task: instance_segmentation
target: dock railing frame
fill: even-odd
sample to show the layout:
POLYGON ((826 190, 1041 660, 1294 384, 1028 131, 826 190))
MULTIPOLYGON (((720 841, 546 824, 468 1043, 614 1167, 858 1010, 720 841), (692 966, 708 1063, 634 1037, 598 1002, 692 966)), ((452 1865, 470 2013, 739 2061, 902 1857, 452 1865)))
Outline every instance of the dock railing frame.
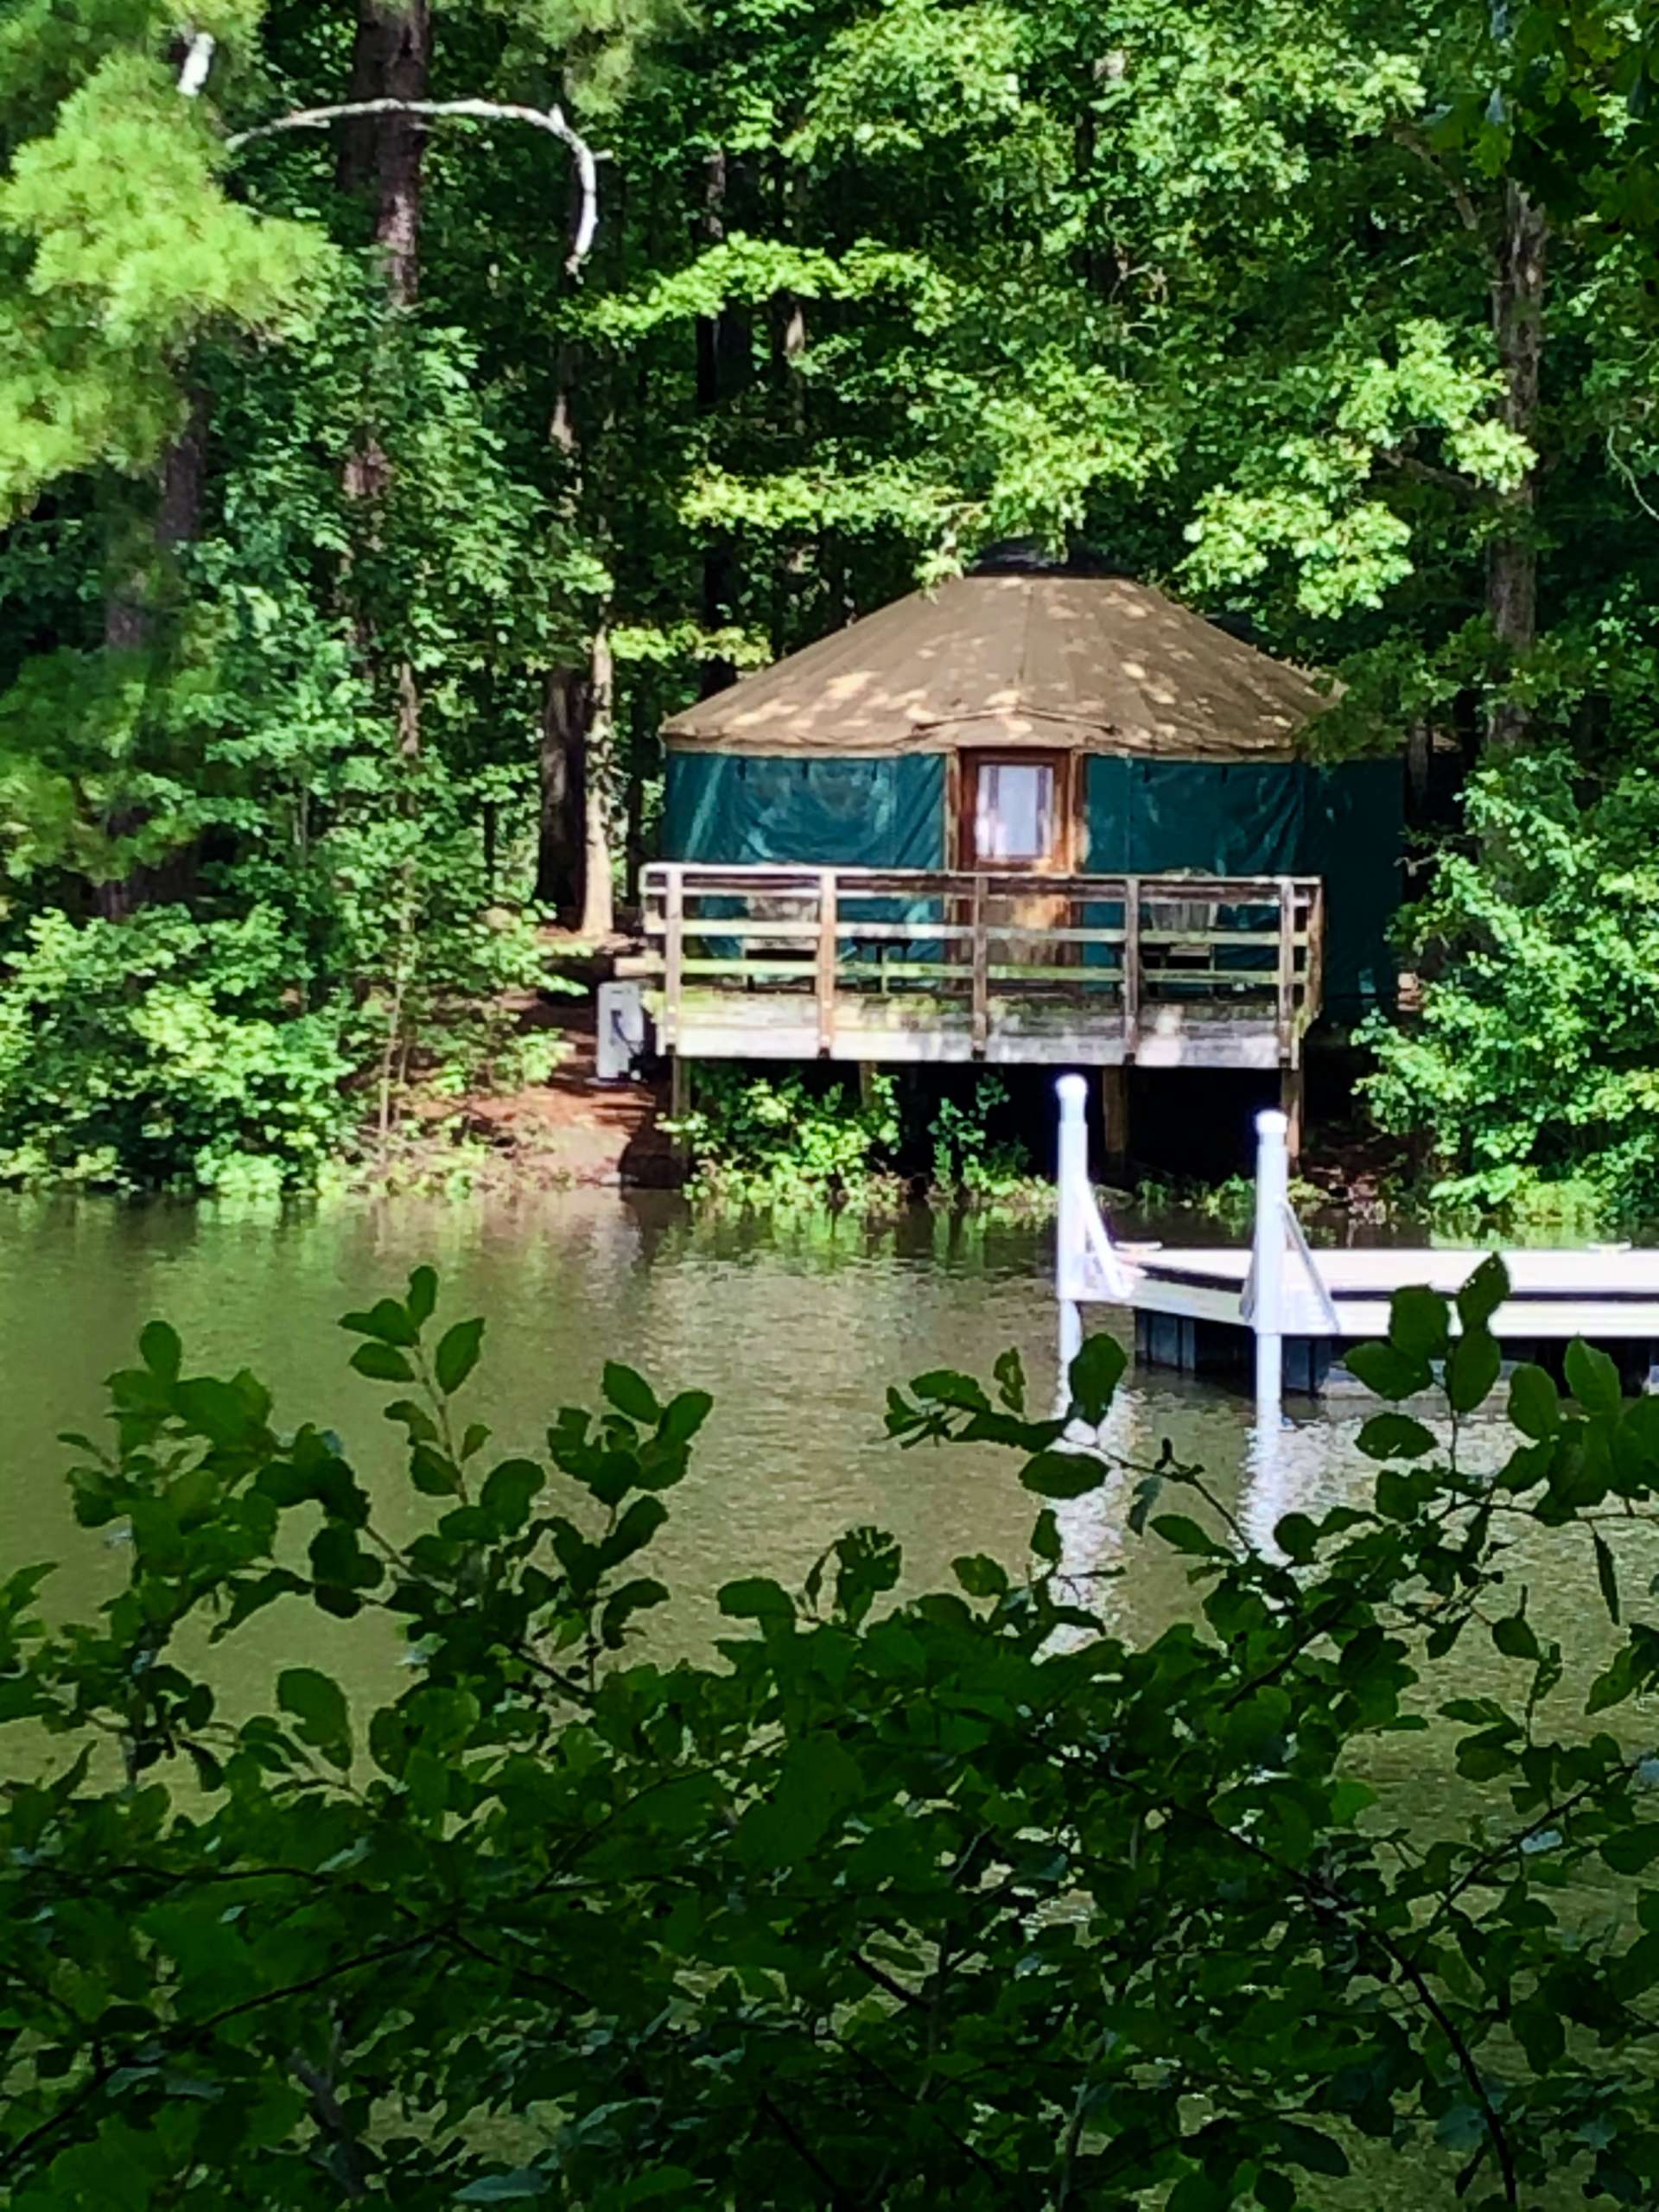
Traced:
POLYGON ((950 1001, 967 1011, 975 1055, 984 1052, 996 1005, 1004 1007, 1044 1001, 1086 1007, 1122 1028, 1125 1058, 1132 1058, 1143 1009, 1154 1005, 1254 1012, 1272 1027, 1281 1065, 1294 1065, 1322 1003, 1324 893, 1320 878, 1296 876, 1027 874, 1011 870, 944 871, 668 862, 648 867, 643 880, 646 955, 629 965, 658 996, 659 1042, 670 1051, 686 1045, 689 991, 760 990, 814 1000, 818 1054, 835 1057, 839 1011, 871 997, 950 1001), (1045 906, 1052 918, 1028 918, 1045 906))
MULTIPOLYGON (((1275 1428, 1282 1419, 1284 1343, 1293 1308, 1289 1284, 1297 1274, 1313 1301, 1320 1329, 1335 1338, 1342 1325, 1290 1201, 1287 1116, 1270 1109, 1256 1116, 1257 1151, 1251 1257, 1239 1305, 1240 1317, 1253 1332, 1255 1392, 1258 1429, 1275 1428)), ((1062 1375, 1067 1373, 1084 1341, 1081 1306, 1089 1301, 1134 1305, 1137 1268, 1134 1259, 1116 1248, 1100 1210, 1089 1171, 1088 1083, 1080 1074, 1067 1074, 1056 1084, 1059 1106, 1057 1183, 1056 1281, 1062 1375)))

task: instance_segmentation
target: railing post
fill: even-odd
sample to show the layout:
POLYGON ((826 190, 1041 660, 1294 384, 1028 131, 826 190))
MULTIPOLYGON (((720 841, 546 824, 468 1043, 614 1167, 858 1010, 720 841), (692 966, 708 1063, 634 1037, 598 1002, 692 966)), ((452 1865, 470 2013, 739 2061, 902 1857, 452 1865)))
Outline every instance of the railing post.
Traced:
POLYGON ((1291 878, 1279 879, 1278 1012, 1277 1021, 1279 1054, 1281 1065, 1287 1065, 1291 1060, 1295 1033, 1294 1012, 1296 915, 1295 885, 1291 878))
POLYGON ((1087 1243, 1088 1172, 1087 1081, 1076 1073, 1061 1077, 1057 1084, 1060 1111, 1058 1152, 1058 1195, 1056 1242, 1056 1286, 1059 1318, 1059 1345, 1063 1382, 1083 1345, 1082 1314, 1077 1295, 1084 1269, 1087 1243))
POLYGON ((817 951, 817 1004, 819 1057, 830 1057, 835 1042, 836 999, 838 948, 838 903, 836 877, 833 869, 820 870, 818 879, 819 931, 817 951))
POLYGON ((683 871, 679 864, 671 864, 666 870, 664 953, 664 986, 661 1045, 666 1049, 676 1047, 682 1032, 683 978, 683 971, 684 903, 683 871))
POLYGON ((1126 1061, 1134 1058, 1138 1046, 1141 989, 1141 879, 1132 876, 1125 879, 1124 914, 1124 933, 1122 948, 1122 997, 1126 1061))
POLYGON ((1281 1112, 1268 1110, 1256 1116, 1257 1154, 1253 1260, 1255 1402, 1258 1430, 1276 1429, 1281 1419, 1286 1303, 1287 1219, 1288 1210, 1287 1118, 1281 1112))
POLYGON ((985 1053, 988 1033, 988 948, 986 927, 986 882, 983 874, 975 875, 971 910, 972 932, 971 955, 972 972, 971 1029, 973 1053, 977 1058, 985 1053))
POLYGON ((1316 879, 1308 892, 1307 943, 1303 994, 1302 1024, 1304 1033, 1320 1018, 1323 1001, 1325 919, 1325 885, 1323 878, 1316 879))

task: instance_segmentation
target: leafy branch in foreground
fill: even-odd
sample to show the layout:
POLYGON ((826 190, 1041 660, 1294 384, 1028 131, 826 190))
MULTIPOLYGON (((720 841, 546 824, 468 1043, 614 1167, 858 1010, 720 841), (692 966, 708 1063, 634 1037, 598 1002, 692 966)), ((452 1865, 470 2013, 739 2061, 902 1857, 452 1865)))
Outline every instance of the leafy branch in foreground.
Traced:
POLYGON ((1250 1549, 1219 1485, 1172 1459, 1132 1468, 1097 1444, 1124 1362, 1109 1338, 1084 1346, 1064 1418, 1035 1420, 1012 1354, 991 1386, 941 1370, 889 1398, 898 1441, 1010 1450, 1039 1507, 1025 1572, 982 1554, 957 1561, 957 1591, 902 1595, 897 1546, 870 1529, 834 1544, 797 1592, 752 1574, 719 1593, 729 1630, 709 1662, 630 1643, 667 1587, 640 1567, 711 1406, 611 1364, 601 1412, 561 1412, 538 1455, 499 1457, 460 1407, 483 1349, 480 1322, 439 1327, 432 1271, 348 1319, 359 1374, 387 1389, 408 1493, 378 1497, 324 1427, 282 1432, 257 1380, 188 1376, 174 1332, 154 1323, 112 1389, 112 1440, 71 1439, 80 1522, 127 1529, 124 1582, 89 1624, 51 1624, 41 1568, 15 1571, 0 1592, 0 1711, 14 1745, 0 1809, 0 2183, 17 2212, 80 2207, 677 2203, 1293 2208, 1328 2203, 1332 2180, 1395 2151, 1478 2207, 1535 2206, 1564 2185, 1622 2203, 1652 2202, 1659 2176, 1655 2107, 1659 1834, 1644 1740, 1605 1721, 1659 1680, 1659 1639, 1623 1572, 1654 1519, 1659 1406, 1622 1400, 1613 1363, 1583 1345, 1567 1354, 1568 1401, 1537 1367, 1514 1370, 1508 1410, 1521 1439, 1496 1473, 1469 1470, 1468 1421, 1491 1408, 1503 1269, 1488 1262, 1456 1300, 1402 1293, 1388 1340, 1353 1363, 1391 1402, 1359 1437, 1378 1470, 1367 1500, 1281 1519, 1270 1553, 1250 1549), (264 1710, 232 1717, 214 1692, 213 1649, 276 1603, 297 1655, 307 1609, 400 1633, 414 1666, 371 1712, 318 1664, 283 1667, 264 1710), (1109 1484, 1133 1529, 1190 1563, 1192 1615, 1138 1647, 1115 1629, 1092 1561, 1067 1557, 1064 1504, 1109 1484), (1538 1585, 1578 1570, 1605 1600, 1607 1660, 1587 1692, 1530 1616, 1522 1569, 1538 1585), (1485 1637, 1502 1695, 1458 1695, 1455 1650, 1485 1637))

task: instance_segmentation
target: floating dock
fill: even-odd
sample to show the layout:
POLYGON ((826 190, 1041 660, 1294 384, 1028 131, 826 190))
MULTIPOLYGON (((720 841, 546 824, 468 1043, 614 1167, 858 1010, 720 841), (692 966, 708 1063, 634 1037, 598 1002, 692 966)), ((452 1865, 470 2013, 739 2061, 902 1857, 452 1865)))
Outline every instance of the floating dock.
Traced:
MULTIPOLYGON (((1146 1364, 1217 1375, 1254 1370, 1259 1415, 1276 1417, 1285 1391, 1319 1394, 1346 1344, 1386 1336, 1393 1293, 1410 1285, 1454 1294, 1486 1255, 1481 1250, 1391 1247, 1313 1250, 1289 1204, 1286 1117, 1275 1112, 1259 1116, 1255 1231, 1249 1248, 1152 1248, 1114 1242, 1101 1215, 1088 1174, 1087 1084, 1079 1075, 1061 1078, 1057 1293, 1060 1302, 1062 1358, 1069 1361, 1081 1340, 1084 1303, 1115 1303, 1135 1312, 1137 1355, 1146 1364)), ((1603 1248, 1503 1251, 1511 1288, 1491 1324, 1506 1353, 1556 1366, 1567 1344, 1577 1337, 1604 1347, 1618 1362, 1628 1389, 1643 1389, 1659 1357, 1659 1250, 1603 1248)))

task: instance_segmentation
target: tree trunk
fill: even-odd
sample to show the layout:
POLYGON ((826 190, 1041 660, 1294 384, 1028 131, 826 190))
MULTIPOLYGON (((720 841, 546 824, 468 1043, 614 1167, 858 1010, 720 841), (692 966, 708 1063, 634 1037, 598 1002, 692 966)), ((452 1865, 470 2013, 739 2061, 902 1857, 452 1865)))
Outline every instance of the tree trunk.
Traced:
MULTIPOLYGON (((550 670, 544 681, 538 763, 539 823, 536 898, 556 910, 567 925, 576 925, 585 904, 587 739, 590 704, 588 671, 574 664, 550 670)), ((575 347, 563 345, 558 351, 555 397, 549 425, 549 443, 556 459, 558 502, 574 524, 579 503, 582 456, 575 409, 582 362, 575 347)))
POLYGON ((607 788, 614 733, 613 660, 607 627, 602 619, 593 640, 585 753, 583 893, 579 933, 586 939, 607 940, 614 931, 614 894, 609 830, 609 795, 607 788))
MULTIPOLYGON (((384 254, 388 302, 396 311, 411 308, 418 295, 426 124, 419 117, 396 114, 347 119, 338 126, 336 177, 342 192, 367 199, 372 209, 372 235, 384 254)), ((432 43, 430 0, 359 0, 348 98, 354 101, 388 99, 418 100, 429 97, 432 43)), ((345 480, 347 495, 372 507, 389 490, 391 466, 372 428, 346 462, 345 480)), ((421 694, 416 671, 405 658, 391 673, 398 752, 413 761, 421 753, 421 694)), ((372 616, 360 611, 356 626, 366 661, 383 677, 385 665, 376 645, 372 616)))
MULTIPOLYGON (((1505 189, 1502 232, 1492 295, 1493 327, 1504 385, 1502 415, 1507 428, 1535 444, 1542 352, 1548 228, 1547 217, 1519 184, 1510 180, 1505 189)), ((1534 526, 1536 495, 1535 471, 1529 471, 1522 484, 1502 498, 1497 527, 1488 548, 1486 609, 1507 675, 1511 675, 1536 640, 1537 555, 1534 526)), ((1502 701, 1494 706, 1488 719, 1487 743, 1511 749, 1524 741, 1530 718, 1524 707, 1502 701)))
MULTIPOLYGON (((164 455, 156 488, 156 503, 145 525, 113 551, 105 602, 105 645, 111 651, 139 652, 152 647, 174 582, 176 553, 200 534, 206 474, 209 418, 207 397, 199 388, 189 394, 187 422, 164 455)), ((95 909, 105 919, 122 919, 169 889, 181 896, 185 886, 175 861, 156 871, 136 868, 127 878, 97 887, 95 909)), ((144 817, 138 809, 117 805, 104 817, 102 829, 111 840, 132 836, 144 817)))
MULTIPOLYGON (((696 319, 696 395, 698 412, 705 416, 713 414, 734 384, 743 328, 731 311, 726 308, 713 315, 696 319)), ((713 632, 734 620, 736 593, 735 559, 731 538, 725 531, 715 530, 708 540, 702 560, 702 616, 704 628, 713 632)), ((725 150, 716 149, 706 157, 701 231, 706 245, 719 245, 726 237, 726 208, 729 179, 725 150)), ((704 698, 724 689, 734 680, 736 668, 728 656, 711 654, 702 664, 699 691, 704 698)))
MULTIPOLYGON (((427 125, 422 118, 397 114, 350 119, 340 125, 336 172, 340 190, 368 198, 373 209, 373 237, 385 254, 389 296, 396 306, 409 307, 418 294, 423 177, 427 125)), ((382 99, 422 100, 429 97, 431 27, 430 0, 359 0, 348 98, 353 102, 382 99)))
POLYGON ((574 924, 583 905, 586 833, 586 737, 588 708, 585 672, 567 666, 550 671, 543 686, 539 761, 540 798, 536 899, 574 924))

